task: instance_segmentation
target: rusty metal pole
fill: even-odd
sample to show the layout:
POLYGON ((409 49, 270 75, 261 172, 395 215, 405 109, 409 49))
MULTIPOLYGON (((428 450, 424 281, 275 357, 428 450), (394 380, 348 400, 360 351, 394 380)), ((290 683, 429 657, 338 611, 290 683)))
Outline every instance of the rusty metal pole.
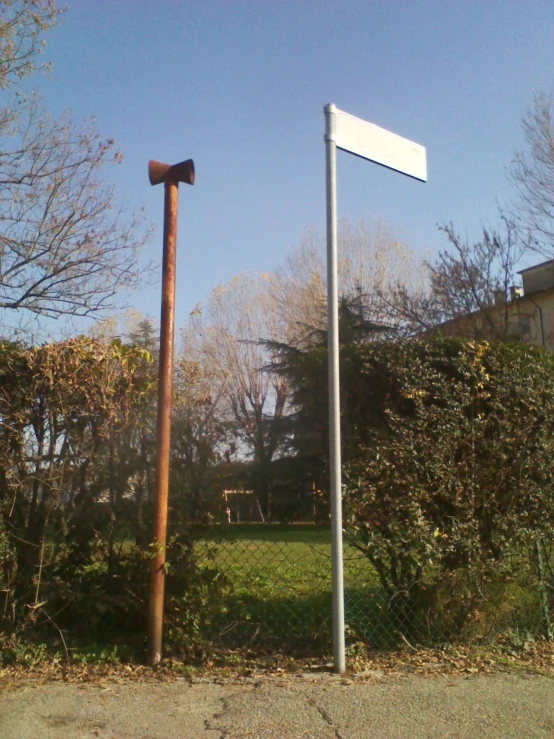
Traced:
POLYGON ((152 185, 164 183, 165 187, 161 319, 156 450, 156 473, 152 539, 153 551, 150 573, 148 628, 148 664, 154 666, 160 662, 162 655, 163 620, 168 502, 170 455, 170 438, 174 336, 177 212, 179 181, 194 184, 195 171, 192 159, 173 166, 165 165, 154 161, 149 162, 149 177, 152 185))

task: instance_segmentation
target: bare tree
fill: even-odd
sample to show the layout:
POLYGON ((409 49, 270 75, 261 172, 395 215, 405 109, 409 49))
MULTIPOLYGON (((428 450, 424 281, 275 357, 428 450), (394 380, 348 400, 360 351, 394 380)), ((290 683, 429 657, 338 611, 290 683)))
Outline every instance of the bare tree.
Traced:
MULTIPOLYGON (((38 57, 42 53, 45 42, 42 35, 56 24, 59 16, 63 11, 57 7, 52 0, 1 0, 0 8, 0 87, 5 88, 17 81, 29 76, 38 68, 38 57)), ((43 64, 41 68, 49 68, 49 64, 43 64)))
POLYGON ((520 205, 516 212, 525 230, 529 232, 528 247, 550 259, 554 254, 554 95, 538 92, 534 97, 532 105, 523 117, 522 124, 526 147, 515 155, 508 176, 520 196, 520 205))
MULTIPOLYGON (((252 481, 263 509, 267 511, 275 459, 291 450, 291 400, 287 376, 273 370, 279 363, 279 347, 292 346, 302 350, 323 341, 326 325, 326 269, 324 245, 315 230, 309 230, 296 250, 291 253, 284 267, 271 274, 241 273, 229 282, 214 289, 205 304, 195 309, 182 333, 183 345, 179 367, 186 371, 193 393, 182 387, 183 407, 176 415, 185 418, 191 413, 193 434, 184 434, 184 439, 202 439, 206 429, 211 439, 216 431, 218 459, 253 462, 252 481)), ((382 221, 371 224, 360 222, 355 228, 345 221, 340 227, 340 284, 343 295, 353 299, 348 306, 358 319, 357 300, 361 300, 360 324, 366 325, 370 322, 386 323, 393 315, 389 305, 383 298, 398 281, 416 287, 422 277, 423 261, 391 234, 382 221)), ((183 448, 182 454, 195 460, 198 451, 183 448)))
MULTIPOLYGON (((41 109, 40 99, 34 94, 17 92, 0 106, 0 309, 53 318, 64 316, 86 316, 114 308, 116 294, 121 288, 131 289, 139 285, 145 266, 139 263, 140 253, 150 234, 143 227, 143 213, 128 215, 102 174, 104 165, 122 161, 112 139, 103 139, 96 130, 94 120, 76 125, 67 112, 55 121, 41 109)), ((42 47, 42 34, 55 23, 59 12, 52 3, 35 0, 12 1, 0 3, 0 48, 6 55, 0 63, 0 86, 7 87, 15 79, 31 74, 36 67, 36 58, 42 47)))
POLYGON ((461 238, 451 223, 438 227, 448 239, 450 249, 441 251, 434 261, 425 263, 428 276, 426 289, 419 292, 409 292, 403 285, 397 285, 391 292, 391 309, 397 313, 399 323, 403 323, 405 333, 411 336, 464 316, 480 315, 480 321, 469 324, 458 321, 452 330, 456 328, 464 335, 471 328, 474 338, 504 338, 508 327, 506 302, 510 286, 515 283, 515 270, 525 251, 525 244, 518 236, 518 231, 513 221, 501 213, 501 226, 497 229, 484 228, 480 239, 472 243, 461 238), (504 306, 504 312, 499 321, 498 311, 492 310, 498 302, 504 306))
POLYGON ((113 299, 119 287, 132 288, 139 284, 143 267, 139 263, 139 252, 150 235, 141 228, 142 216, 127 217, 122 206, 114 198, 113 188, 101 178, 101 169, 105 163, 121 160, 112 140, 102 140, 92 123, 77 128, 68 116, 54 122, 33 103, 14 121, 0 120, 0 308, 30 311, 35 314, 57 318, 62 315, 83 316, 115 307, 113 299))
POLYGON ((181 356, 177 362, 174 381, 175 393, 172 423, 172 444, 174 492, 175 500, 184 499, 186 503, 185 508, 195 516, 206 512, 213 504, 214 498, 219 492, 217 482, 217 468, 228 448, 227 430, 223 412, 225 404, 225 384, 221 383, 218 370, 181 356))
MULTIPOLYGON (((428 275, 423 258, 402 242, 381 219, 370 222, 361 220, 354 226, 347 219, 339 223, 338 252, 339 293, 353 305, 359 302, 359 309, 366 319, 394 334, 400 329, 404 319, 396 307, 395 298, 400 287, 408 296, 420 295, 425 292, 428 275)), ((271 286, 281 314, 288 344, 300 346, 326 326, 326 262, 324 242, 315 229, 310 229, 304 235, 298 247, 289 255, 283 268, 278 269, 271 286)))
POLYGON ((188 362, 196 362, 211 379, 211 402, 218 402, 217 414, 228 429, 229 451, 240 459, 253 459, 257 468, 257 491, 262 507, 267 508, 270 463, 279 450, 282 437, 279 425, 285 414, 289 388, 283 378, 263 370, 271 360, 268 348, 259 340, 271 338, 279 340, 282 336, 281 320, 270 291, 271 275, 246 272, 238 275, 225 285, 220 285, 212 291, 205 308, 198 307, 193 313, 190 321, 183 331, 183 357, 188 362))

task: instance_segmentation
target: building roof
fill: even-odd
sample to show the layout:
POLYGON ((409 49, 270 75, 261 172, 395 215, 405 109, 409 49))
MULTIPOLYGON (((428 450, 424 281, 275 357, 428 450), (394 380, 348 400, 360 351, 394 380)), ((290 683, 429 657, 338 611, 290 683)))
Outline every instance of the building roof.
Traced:
POLYGON ((542 268, 550 266, 554 266, 554 259, 552 259, 544 262, 524 269, 517 272, 517 274, 522 274, 541 269, 542 268))
POLYGON ((554 287, 554 259, 552 259, 537 265, 521 270, 518 274, 522 275, 523 285, 525 295, 532 295, 554 287))

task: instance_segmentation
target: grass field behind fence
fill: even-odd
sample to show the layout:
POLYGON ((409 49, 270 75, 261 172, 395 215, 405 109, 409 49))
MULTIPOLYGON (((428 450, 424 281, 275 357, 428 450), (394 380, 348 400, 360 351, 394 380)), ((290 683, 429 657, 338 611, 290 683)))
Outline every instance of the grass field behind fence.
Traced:
MULTIPOLYGON (((310 525, 232 524, 212 529, 195 543, 197 553, 204 562, 223 572, 229 586, 222 612, 215 622, 215 636, 231 642, 246 643, 251 641, 288 644, 295 647, 329 643, 331 636, 331 536, 329 528, 310 525)), ((376 623, 384 597, 370 562, 356 550, 345 543, 344 555, 345 605, 349 631, 360 636, 376 623)))
MULTIPOLYGON (((329 528, 305 524, 231 524, 207 529, 196 539, 195 548, 200 560, 222 573, 226 583, 225 594, 211 626, 209 637, 215 641, 239 646, 260 645, 276 648, 310 651, 330 645, 332 624, 331 577, 331 537, 329 528)), ((345 541, 344 550, 345 615, 348 639, 359 639, 376 648, 388 648, 397 645, 402 637, 392 622, 386 595, 368 559, 345 541)), ((515 581, 492 597, 487 629, 508 629, 540 635, 542 628, 539 599, 535 585, 515 581)), ((439 636, 429 631, 428 637, 432 640, 439 636)), ((426 624, 422 622, 420 632, 425 633, 426 624)))

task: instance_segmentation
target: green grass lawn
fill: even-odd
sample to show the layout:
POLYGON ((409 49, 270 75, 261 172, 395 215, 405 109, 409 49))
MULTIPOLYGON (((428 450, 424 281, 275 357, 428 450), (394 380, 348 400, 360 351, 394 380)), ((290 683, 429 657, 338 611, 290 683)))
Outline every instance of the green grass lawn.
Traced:
MULTIPOLYGON (((223 605, 223 611, 215 620, 216 635, 240 642, 251 640, 278 640, 296 645, 300 642, 329 642, 331 633, 331 537, 329 528, 311 525, 234 524, 209 528, 196 542, 195 547, 200 559, 224 573, 229 587, 223 605)), ((382 611, 383 594, 370 563, 356 549, 344 544, 344 569, 346 612, 350 633, 361 635, 377 626, 376 620, 382 611)))
MULTIPOLYGON (((222 573, 226 586, 222 602, 212 622, 210 638, 238 645, 266 643, 273 648, 312 648, 330 644, 332 623, 331 576, 331 537, 329 527, 300 524, 231 524, 203 529, 196 539, 195 548, 200 560, 222 573)), ((348 639, 363 641, 375 648, 393 647, 402 642, 402 636, 432 641, 443 638, 436 630, 441 627, 432 614, 414 613, 414 628, 400 632, 392 621, 387 596, 367 558, 345 540, 344 552, 345 613, 348 639)), ((482 626, 494 630, 521 629, 520 624, 540 622, 536 590, 520 587, 515 583, 498 595, 491 593, 490 614, 484 612, 482 626)), ((477 621, 472 627, 479 633, 481 626, 477 621)))

